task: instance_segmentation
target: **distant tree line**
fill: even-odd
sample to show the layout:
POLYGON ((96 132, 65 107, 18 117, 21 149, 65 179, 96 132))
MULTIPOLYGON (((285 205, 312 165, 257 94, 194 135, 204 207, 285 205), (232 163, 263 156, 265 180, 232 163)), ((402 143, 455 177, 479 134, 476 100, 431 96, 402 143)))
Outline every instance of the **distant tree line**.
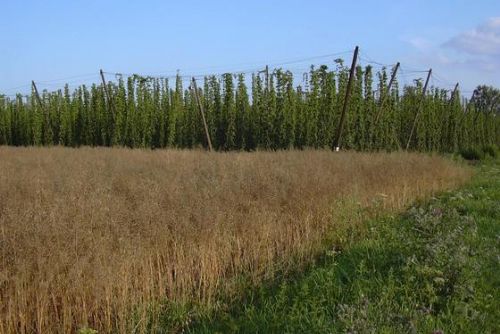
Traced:
MULTIPOLYGON (((10 98, 0 95, 0 145, 13 145, 114 146, 150 148, 193 148, 207 145, 201 114, 190 87, 183 87, 182 77, 173 78, 173 85, 166 79, 134 75, 106 83, 112 98, 108 100, 102 85, 82 86, 70 91, 69 87, 54 92, 42 91, 39 104, 34 96, 10 98)), ((339 121, 349 73, 340 59, 332 69, 326 66, 312 67, 305 75, 301 85, 297 85, 291 72, 279 68, 268 75, 260 73, 253 74, 250 82, 244 74, 227 74, 205 77, 199 88, 199 94, 205 113, 214 148, 221 151, 238 150, 306 148, 332 148, 339 121)), ((422 100, 422 82, 417 80, 411 85, 400 87, 397 80, 388 91, 388 71, 384 68, 375 74, 371 66, 357 66, 341 142, 342 149, 369 150, 395 150, 406 147, 420 104, 421 108, 409 146, 411 150, 451 152, 461 148, 500 143, 500 121, 497 107, 485 106, 492 99, 490 90, 482 88, 469 103, 464 103, 459 92, 452 97, 448 91, 432 86, 422 100)))

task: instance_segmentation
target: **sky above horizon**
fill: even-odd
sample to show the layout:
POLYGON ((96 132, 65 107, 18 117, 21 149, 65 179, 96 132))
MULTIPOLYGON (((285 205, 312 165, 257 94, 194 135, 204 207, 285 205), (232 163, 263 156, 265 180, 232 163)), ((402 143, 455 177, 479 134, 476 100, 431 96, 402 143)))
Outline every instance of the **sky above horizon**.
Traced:
MULTIPOLYGON (((0 21, 0 94, 29 93, 31 80, 35 80, 42 89, 54 90, 62 87, 65 81, 74 84, 98 82, 99 68, 109 72, 172 75, 178 70, 183 74, 203 74, 245 70, 270 64, 279 64, 298 72, 312 63, 332 65, 336 56, 309 58, 349 51, 359 44, 362 65, 372 61, 387 64, 401 63, 403 71, 399 79, 403 84, 423 75, 414 71, 432 68, 434 73, 432 84, 449 89, 458 81, 466 96, 480 83, 500 87, 500 0, 465 1, 461 0, 380 1, 266 1, 262 0, 244 1, 117 1, 78 0, 72 1, 12 1, 0 0, 3 15, 0 21)), ((350 64, 351 53, 343 53, 342 57, 350 64)))

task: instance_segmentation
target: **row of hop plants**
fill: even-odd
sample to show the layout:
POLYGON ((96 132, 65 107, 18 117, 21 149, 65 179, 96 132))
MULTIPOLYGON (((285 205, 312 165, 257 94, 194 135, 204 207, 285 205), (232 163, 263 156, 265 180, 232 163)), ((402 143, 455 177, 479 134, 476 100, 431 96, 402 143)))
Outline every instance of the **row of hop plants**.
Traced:
MULTIPOLYGON (((43 91, 40 106, 34 96, 9 98, 0 94, 0 145, 24 146, 28 145, 97 146, 117 146, 151 148, 191 148, 208 146, 199 109, 191 87, 186 87, 180 75, 172 80, 134 75, 126 78, 119 76, 112 82, 107 83, 113 107, 108 100, 102 85, 80 86, 71 91, 67 84, 64 89, 53 92, 43 91)), ((217 76, 206 76, 198 89, 213 145, 216 150, 242 150, 304 148, 333 148, 345 95, 349 72, 341 60, 337 60, 332 69, 326 66, 312 67, 299 84, 290 71, 278 69, 269 74, 255 73, 249 78, 243 74, 225 74, 217 76)), ((422 81, 416 80, 413 85, 400 87, 396 79, 389 91, 388 80, 391 71, 384 68, 375 73, 371 66, 357 66, 341 139, 342 149, 369 150, 394 150, 405 148, 408 142, 411 150, 452 152, 464 147, 498 145, 500 141, 500 121, 496 115, 476 111, 472 105, 463 102, 459 93, 452 99, 448 91, 433 86, 422 99, 422 81), (421 107, 413 136, 409 136, 421 103, 421 107)))

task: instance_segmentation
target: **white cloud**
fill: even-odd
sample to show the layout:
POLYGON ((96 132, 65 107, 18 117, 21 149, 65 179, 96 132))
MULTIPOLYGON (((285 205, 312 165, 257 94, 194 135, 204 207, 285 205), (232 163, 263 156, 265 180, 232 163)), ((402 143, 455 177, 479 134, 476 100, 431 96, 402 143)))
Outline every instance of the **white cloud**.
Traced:
POLYGON ((500 56, 500 17, 489 18, 488 21, 472 30, 464 32, 452 38, 443 45, 447 47, 471 55, 500 56))
POLYGON ((409 43, 416 49, 421 51, 425 51, 430 49, 431 47, 432 49, 432 43, 428 40, 424 38, 420 37, 415 37, 408 39, 408 43, 409 43))
POLYGON ((496 16, 487 20, 475 28, 450 37, 447 41, 438 41, 436 36, 429 34, 422 36, 405 36, 400 39, 410 47, 406 59, 401 59, 403 64, 407 63, 416 68, 423 69, 431 67, 444 81, 436 83, 441 86, 446 85, 452 88, 455 82, 460 82, 461 86, 471 89, 479 84, 488 84, 500 87, 500 17, 496 16))

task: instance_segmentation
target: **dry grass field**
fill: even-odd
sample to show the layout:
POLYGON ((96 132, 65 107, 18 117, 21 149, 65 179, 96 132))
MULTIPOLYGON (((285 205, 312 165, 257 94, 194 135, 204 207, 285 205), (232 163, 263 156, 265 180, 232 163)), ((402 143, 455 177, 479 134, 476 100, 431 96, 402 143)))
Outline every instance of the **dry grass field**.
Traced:
POLYGON ((122 149, 14 148, 0 147, 0 333, 71 333, 85 326, 97 329, 99 333, 116 332, 145 332, 158 321, 162 301, 169 300, 211 303, 220 291, 230 293, 232 280, 243 273, 257 282, 275 273, 308 261, 320 251, 321 240, 355 223, 361 208, 377 207, 387 210, 401 210, 410 202, 459 185, 470 177, 470 170, 442 157, 407 153, 360 153, 320 151, 303 151, 236 153, 208 153, 200 151, 155 151, 122 149))

